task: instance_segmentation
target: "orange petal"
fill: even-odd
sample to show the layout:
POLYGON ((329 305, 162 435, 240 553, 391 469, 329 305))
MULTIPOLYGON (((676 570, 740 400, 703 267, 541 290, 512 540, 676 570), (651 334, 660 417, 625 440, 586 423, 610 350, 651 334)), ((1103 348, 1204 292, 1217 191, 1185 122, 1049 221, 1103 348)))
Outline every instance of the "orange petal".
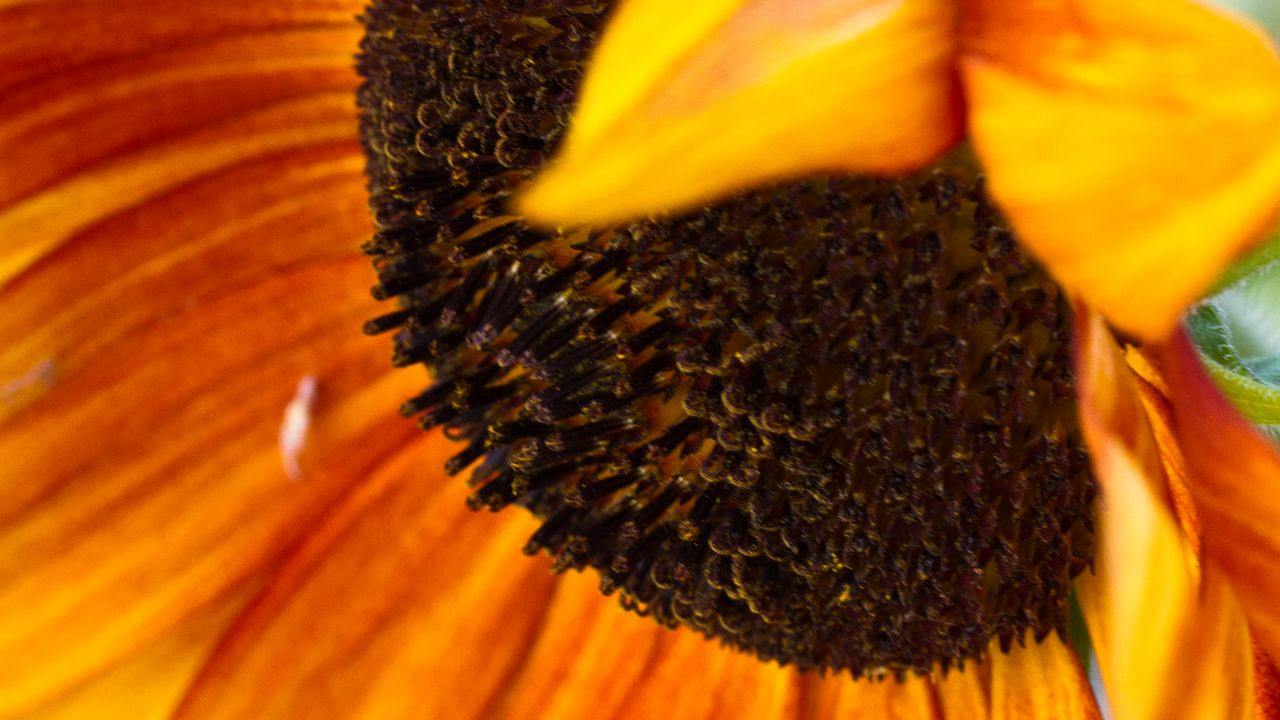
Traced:
POLYGON ((1007 655, 994 642, 989 657, 991 677, 991 704, 993 720, 1097 720, 1101 717, 1087 679, 1073 650, 1054 634, 1043 642, 1022 647, 1015 645, 1007 655))
POLYGON ((380 345, 358 335, 359 322, 379 310, 366 294, 373 277, 355 248, 370 232, 349 94, 356 83, 349 58, 358 31, 350 17, 359 3, 187 3, 178 8, 134 0, 111 4, 50 0, 0 7, 0 23, 16 31, 0 51, 0 155, 21 160, 0 167, 0 261, 0 430, 0 632, 0 716, 31 709, 77 688, 112 682, 117 663, 167 644, 166 635, 252 581, 368 470, 415 433, 388 411, 421 380, 389 371, 380 345), (277 446, 282 414, 302 376, 316 376, 320 389, 299 483, 286 478, 277 446))
POLYGON ((1124 614, 1121 601, 1107 580, 1126 571, 1108 569, 1099 577, 1082 577, 1076 584, 1114 714, 1117 719, 1178 718, 1213 720, 1262 720, 1273 716, 1274 682, 1259 688, 1257 673, 1268 669, 1260 664, 1260 655, 1251 654, 1248 624, 1225 579, 1211 571, 1197 597, 1192 600, 1173 637, 1162 635, 1154 624, 1141 629, 1118 632, 1121 641, 1139 647, 1137 656, 1125 657, 1113 646, 1117 618, 1124 614), (1169 654, 1162 664, 1154 653, 1169 654))
POLYGON ((1121 353, 1099 315, 1080 307, 1076 319, 1077 369, 1081 422, 1101 491, 1098 548, 1096 556, 1097 577, 1082 576, 1076 582, 1105 683, 1118 719, 1154 718, 1165 685, 1164 670, 1171 664, 1174 645, 1190 612, 1195 590, 1190 554, 1170 514, 1164 511, 1164 478, 1159 452, 1148 426, 1135 383, 1121 353))
MULTIPOLYGON (((623 711, 630 699, 643 693, 646 674, 659 660, 669 642, 669 632, 652 621, 621 610, 616 597, 605 597, 598 592, 598 576, 593 572, 567 574, 557 582, 550 610, 546 613, 533 648, 501 696, 501 701, 491 715, 502 720, 539 720, 543 718, 612 717, 623 711)), ((707 642, 708 651, 727 652, 707 642)))
POLYGON ((917 720, 939 717, 981 720, 986 717, 986 693, 975 662, 968 673, 954 672, 938 682, 911 677, 907 682, 854 680, 844 673, 802 674, 731 650, 685 629, 668 631, 647 620, 619 610, 616 599, 597 594, 598 577, 593 573, 567 575, 559 581, 549 612, 545 614, 536 642, 490 717, 502 720, 529 720, 600 717, 641 719, 655 717, 706 720, 735 717, 823 720, 858 717, 917 720))
POLYGON ((1254 670, 1255 682, 1254 715, 1255 720, 1280 720, 1280 665, 1270 659, 1260 648, 1254 645, 1254 670))
MULTIPOLYGON (((174 48, 220 36, 239 34, 246 35, 290 29, 349 24, 362 5, 352 0, 280 0, 267 6, 253 0, 192 0, 178 8, 161 0, 121 0, 105 5, 94 0, 10 0, 0 7, 0 26, 15 30, 0 49, 1 87, 8 89, 36 78, 62 74, 89 61, 97 62, 174 48)), ((264 35, 262 46, 269 45, 264 35)))
POLYGON ((0 50, 0 197, 0 237, 7 238, 0 259, 0 284, 105 213, 121 210, 223 165, 302 143, 352 137, 349 95, 356 82, 350 61, 360 34, 353 17, 362 4, 351 0, 284 1, 266 10, 249 0, 186 2, 180 12, 157 0, 123 0, 106 6, 86 0, 48 0, 0 6, 0 27, 18 28, 0 50), (279 117, 289 102, 331 93, 333 108, 325 116, 279 117), (275 107, 277 122, 268 129, 263 111, 275 107))
POLYGON ((1081 422, 1102 491, 1097 577, 1083 576, 1076 583, 1115 715, 1122 720, 1173 717, 1202 718, 1244 718, 1251 690, 1248 632, 1241 611, 1221 577, 1206 576, 1202 585, 1192 550, 1170 507, 1160 445, 1152 436, 1137 382, 1099 315, 1082 307, 1077 322, 1077 376, 1079 380, 1081 422))
POLYGON ((942 718, 953 720, 986 720, 991 717, 989 681, 984 682, 983 675, 989 675, 989 670, 985 672, 982 663, 966 664, 966 670, 962 672, 953 670, 944 677, 934 677, 933 684, 942 718))
POLYGON ((1135 385, 1142 402, 1164 467, 1170 503, 1181 532, 1190 550, 1188 558, 1194 576, 1198 581, 1201 552, 1201 530, 1190 488, 1191 481, 1184 454, 1178 440, 1172 408, 1168 401, 1167 389, 1162 378, 1142 351, 1131 347, 1125 350, 1125 360, 1140 380, 1135 385))
MULTIPOLYGON (((677 631, 664 636, 664 647, 648 667, 635 692, 615 717, 619 720, 647 720, 660 717, 675 720, 716 720, 723 718, 781 719, 792 717, 800 701, 796 671, 764 663, 754 656, 731 651, 693 632, 677 631)), ((594 717, 587 706, 585 714, 566 717, 594 717)))
POLYGON ((1203 527, 1205 554, 1223 568, 1249 618, 1250 624, 1259 642, 1273 660, 1280 659, 1280 523, 1280 453, 1235 411, 1217 390, 1201 365, 1185 333, 1180 333, 1157 349, 1171 397, 1177 433, 1191 473, 1191 489, 1203 527))
POLYGON ((881 173, 910 169, 928 162, 954 143, 960 134, 957 85, 952 69, 954 10, 947 0, 826 0, 798 3, 788 0, 632 0, 620 6, 593 59, 577 113, 560 156, 520 201, 521 210, 546 223, 608 222, 643 213, 695 207, 715 197, 762 182, 822 169, 881 173))
POLYGON ((802 715, 807 720, 842 720, 856 718, 874 718, 878 720, 941 720, 940 708, 929 679, 909 675, 902 683, 892 678, 877 681, 868 679, 854 680, 843 674, 826 677, 806 678, 808 702, 806 714, 802 715))
POLYGON ((1121 328, 1148 340, 1169 334, 1185 307, 1205 291, 1230 261, 1268 231, 1280 203, 1280 59, 1262 32, 1188 0, 963 0, 962 75, 969 100, 971 137, 990 175, 991 191, 1024 241, 1065 286, 1121 328))
POLYGON ((349 250, 368 234, 360 173, 349 150, 313 149, 270 158, 206 178, 155 204, 138 207, 75 237, 54 259, 39 264, 2 291, 0 378, 29 377, 31 367, 49 367, 24 407, 12 408, 0 431, 4 493, 0 509, 0 700, 23 707, 120 658, 261 568, 286 547, 363 473, 416 432, 390 409, 422 382, 408 373, 391 373, 381 347, 358 334, 359 323, 376 311, 367 296, 368 262, 349 250), (318 377, 319 392, 300 482, 290 481, 282 468, 277 442, 282 416, 301 376, 318 377), (203 213, 213 206, 241 219, 228 223, 203 213), (272 191, 246 196, 243 187, 271 187, 272 191))
POLYGON ((559 580, 549 612, 544 615, 535 645, 502 694, 502 701, 486 718, 520 720, 605 717, 618 719, 655 717, 703 720, 724 717, 793 718, 799 698, 800 680, 797 673, 731 650, 686 629, 671 631, 619 608, 617 597, 603 597, 598 590, 599 577, 593 572, 568 574, 559 580))
POLYGON ((239 589, 187 619, 115 666, 23 717, 30 720, 168 720, 192 681, 224 633, 244 607, 261 583, 250 583, 246 589, 239 589))
POLYGON ((484 718, 524 660, 546 610, 554 582, 545 562, 522 558, 520 548, 537 523, 525 514, 477 515, 466 508, 467 485, 460 480, 442 485, 429 479, 458 447, 435 432, 423 448, 402 452, 315 531, 283 565, 267 589, 232 630, 196 683, 177 715, 184 718, 411 717, 484 718))

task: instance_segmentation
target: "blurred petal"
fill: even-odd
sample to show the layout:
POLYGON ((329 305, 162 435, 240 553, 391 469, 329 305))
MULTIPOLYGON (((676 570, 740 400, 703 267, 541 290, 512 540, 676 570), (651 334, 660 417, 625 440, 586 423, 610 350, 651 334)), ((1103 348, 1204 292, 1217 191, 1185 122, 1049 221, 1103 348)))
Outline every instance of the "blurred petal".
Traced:
POLYGON ((85 718, 96 720, 167 720, 218 641, 251 597, 249 590, 256 590, 261 583, 251 583, 248 589, 239 589, 200 611, 107 671, 33 712, 23 714, 24 720, 77 720, 85 718))
POLYGON ((1130 347, 1125 350, 1125 361, 1141 381, 1135 384, 1162 461, 1171 506, 1181 532, 1189 547, 1188 561, 1195 579, 1199 580, 1201 551, 1201 530, 1190 488, 1191 481, 1185 458, 1177 436, 1172 407, 1168 402, 1168 389, 1164 379, 1141 350, 1130 347))
POLYGON ((1175 663, 1164 682, 1176 684, 1172 691, 1166 688, 1162 700, 1160 717, 1175 717, 1199 720, 1249 720, 1255 702, 1253 653, 1247 621, 1228 581, 1215 566, 1209 566, 1204 576, 1194 616, 1184 629, 1174 656, 1175 663))
POLYGON ((598 49, 582 91, 582 99, 561 155, 521 200, 521 210, 545 223, 606 222, 649 212, 697 207, 712 198, 756 184, 819 169, 879 173, 907 170, 928 162, 953 144, 960 134, 958 91, 952 68, 954 11, 947 0, 818 0, 799 4, 790 0, 632 0, 621 4, 598 49))
POLYGON ((1102 490, 1097 577, 1083 576, 1076 583, 1115 715, 1121 720, 1175 717, 1200 718, 1245 718, 1251 693, 1249 636, 1244 617, 1222 576, 1205 574, 1202 581, 1190 544, 1181 532, 1170 506, 1161 444, 1153 437, 1138 383, 1099 315, 1082 307, 1077 322, 1077 376, 1079 380, 1081 422, 1102 490))
POLYGON ((1273 445, 1265 439, 1226 402, 1200 365, 1197 354, 1184 332, 1158 348, 1158 357, 1168 385, 1178 437, 1191 472, 1191 489, 1203 527, 1205 553, 1224 570, 1246 612, 1258 642, 1274 661, 1280 658, 1280 557, 1280 456, 1273 445))
POLYGON ((1114 711, 1121 720, 1153 718, 1165 683, 1163 672, 1173 662, 1171 654, 1193 602, 1194 584, 1188 550, 1170 514, 1161 510, 1163 476, 1159 452, 1148 426, 1137 390, 1121 353, 1099 315, 1080 307, 1076 323, 1076 359, 1081 421, 1101 490, 1096 578, 1085 575, 1077 580, 1082 605, 1114 711))
POLYGON ((990 189, 1021 237, 1060 282, 1122 329, 1150 340, 1170 333, 1185 307, 1207 289, 1227 264, 1271 227, 1280 201, 1280 59, 1262 32, 1187 0, 964 0, 962 73, 970 106, 971 137, 990 176, 990 189))

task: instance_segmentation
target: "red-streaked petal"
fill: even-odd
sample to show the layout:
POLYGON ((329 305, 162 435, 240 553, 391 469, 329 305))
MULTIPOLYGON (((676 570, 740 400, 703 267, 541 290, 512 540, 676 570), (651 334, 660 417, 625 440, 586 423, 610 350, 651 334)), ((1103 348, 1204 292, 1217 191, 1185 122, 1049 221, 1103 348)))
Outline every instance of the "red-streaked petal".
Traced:
POLYGON ((688 630, 666 634, 658 660, 649 665, 635 690, 616 717, 620 720, 646 720, 657 717, 679 720, 711 720, 743 717, 784 720, 794 712, 799 702, 798 692, 799 686, 793 670, 762 662, 754 656, 732 651, 688 630))
POLYGON ((349 65, 359 31, 352 2, 186 3, 180 7, 131 0, 115 3, 48 0, 5 4, 0 21, 12 33, 0 52, 0 152, 7 160, 0 172, 0 348, 0 451, 4 457, 0 503, 0 715, 76 700, 75 692, 110 687, 175 640, 169 636, 232 598, 386 455, 415 435, 413 429, 387 412, 422 380, 388 368, 380 345, 359 335, 360 322, 379 310, 366 294, 373 277, 355 247, 370 233, 350 94, 358 82, 349 65), (302 377, 319 383, 297 482, 287 479, 278 445, 282 415, 302 377))
POLYGON ((1249 618, 1259 643, 1274 660, 1280 658, 1280 533, 1280 453, 1223 398, 1198 361, 1197 355, 1185 333, 1180 333, 1156 350, 1167 383, 1178 437, 1191 473, 1190 487, 1203 528, 1205 552, 1210 561, 1222 566, 1249 618))
POLYGON ((0 360, 6 380, 47 363, 49 369, 0 429, 5 494, 0 500, 0 647, 0 697, 19 706, 43 698, 139 647, 276 556, 361 475, 416 432, 392 408, 422 383, 410 373, 391 371, 377 343, 359 335, 360 321, 377 311, 366 290, 371 280, 366 261, 350 249, 368 234, 360 175, 350 149, 330 148, 270 157, 203 179, 158 202, 132 209, 65 244, 57 258, 42 262, 0 293, 6 309, 0 332, 8 340, 0 360), (283 470, 277 444, 283 412, 303 376, 316 376, 319 388, 300 481, 291 481, 283 470), (229 224, 202 214, 212 207, 239 218, 229 224), (274 191, 245 196, 243 187, 271 187, 274 191))
POLYGON ((945 720, 986 720, 991 717, 989 677, 989 670, 983 669, 983 663, 966 663, 966 671, 953 670, 944 677, 934 677, 933 684, 939 705, 941 717, 945 720))
POLYGON ((912 169, 932 160, 953 144, 960 135, 960 101, 953 67, 954 9, 948 0, 699 0, 632 0, 621 4, 594 57, 573 124, 560 155, 522 199, 521 210, 544 223, 609 222, 649 212, 691 208, 748 186, 821 169, 879 173, 912 169))
POLYGON ((23 718, 34 720, 168 720, 196 675, 222 636, 262 584, 254 581, 199 611, 105 672, 71 689, 23 718))
POLYGON ((1176 447, 1152 434, 1150 409, 1123 355, 1098 314, 1081 307, 1077 321, 1077 364, 1081 422, 1102 490, 1097 577, 1082 576, 1076 584, 1116 717, 1122 720, 1172 717, 1205 718, 1242 718, 1248 709, 1251 689, 1249 636, 1242 611, 1221 574, 1201 573, 1189 540, 1182 532, 1171 505, 1166 470, 1182 466, 1176 447))
POLYGON ((1261 31, 1186 0, 963 0, 962 70, 970 111, 970 134, 990 177, 991 191, 1024 241, 1062 284, 1122 329, 1149 340, 1171 332, 1184 309, 1205 291, 1231 260, 1265 234, 1280 207, 1280 57, 1261 31))
POLYGON ((1192 551, 1189 558, 1194 574, 1198 577, 1201 554, 1201 530, 1190 488, 1190 476, 1185 457, 1178 441, 1172 408, 1169 404, 1167 384, 1151 363, 1150 358, 1137 348, 1130 347, 1125 350, 1125 360, 1140 380, 1136 385, 1164 466, 1171 505, 1183 535, 1192 551))
POLYGON ((98 218, 122 210, 219 167, 266 152, 352 136, 349 94, 356 83, 350 60, 360 33, 353 17, 361 5, 350 0, 288 0, 266 7, 241 0, 226 3, 189 2, 180 11, 154 0, 125 0, 107 5, 86 0, 44 0, 0 7, 0 27, 14 29, 0 52, 0 155, 7 160, 0 169, 0 235, 7 239, 0 257, 0 284, 98 218), (322 100, 328 93, 330 107, 296 107, 306 98, 322 100))
POLYGON ((791 718, 799 700, 799 680, 797 673, 720 646, 685 628, 671 631, 619 608, 617 598, 600 596, 596 573, 568 574, 559 581, 550 610, 544 615, 535 644, 488 717, 504 720, 545 720, 553 718, 648 718, 658 716, 691 720, 711 720, 718 717, 791 718))
POLYGON ((545 563, 522 557, 520 548, 537 523, 525 514, 477 515, 465 507, 466 482, 433 483, 445 459, 459 448, 433 433, 422 450, 402 453, 380 470, 377 477, 354 495, 284 563, 267 589, 238 623, 195 684, 177 717, 421 717, 485 718, 523 662, 546 611, 554 581, 545 563))
POLYGON ((593 714, 603 717, 613 717, 623 711, 630 699, 642 693, 647 672, 660 661, 665 647, 670 644, 669 632, 652 622, 621 609, 616 598, 602 596, 598 589, 598 576, 592 572, 567 574, 557 583, 550 609, 545 615, 535 645, 494 708, 493 717, 505 720, 539 720, 558 717, 571 718, 593 714))
POLYGON ((1280 720, 1280 665, 1270 659, 1262 649, 1254 644, 1254 688, 1255 692, 1254 703, 1254 716, 1256 720, 1280 720))
POLYGON ((178 6, 159 0, 117 0, 106 5, 96 0, 8 0, 0 9, 0 25, 10 30, 8 40, 0 49, 0 88, 7 90, 35 79, 66 73, 71 69, 133 55, 142 55, 196 44, 205 39, 234 35, 256 36, 267 47, 272 34, 283 30, 350 25, 363 5, 352 0, 279 0, 268 5, 252 0, 193 0, 178 6))

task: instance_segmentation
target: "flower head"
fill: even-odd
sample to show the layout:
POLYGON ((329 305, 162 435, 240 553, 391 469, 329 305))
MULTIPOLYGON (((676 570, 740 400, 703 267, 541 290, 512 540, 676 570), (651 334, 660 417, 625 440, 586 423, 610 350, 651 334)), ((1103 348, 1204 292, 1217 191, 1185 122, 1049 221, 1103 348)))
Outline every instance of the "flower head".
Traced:
POLYGON ((763 0, 708 2, 689 13, 684 3, 647 0, 624 3, 595 56, 573 127, 558 160, 524 198, 521 209, 544 222, 599 221, 700 203, 730 190, 821 169, 882 173, 918 167, 968 136, 988 173, 991 191, 1022 240, 1063 286, 1129 333, 1151 340, 1169 333, 1184 308, 1206 290, 1227 263, 1274 222, 1280 189, 1280 60, 1264 33, 1192 1, 830 0, 803 3, 763 0))
MULTIPOLYGON (((213 717, 1097 717, 1095 703, 1075 653, 1055 634, 1071 574, 1118 717, 1274 716, 1276 547, 1275 456, 1213 389, 1181 338, 1121 351, 1097 314, 1078 311, 1074 370, 1068 372, 1066 299, 1015 247, 970 171, 952 166, 904 181, 817 178, 715 207, 692 219, 636 225, 624 232, 541 233, 504 214, 503 199, 519 187, 563 125, 576 84, 550 70, 584 60, 605 8, 581 3, 383 2, 370 12, 362 98, 378 228, 368 228, 348 65, 360 33, 347 2, 191 3, 159 10, 147 0, 96 6, 56 0, 0 8, 3 26, 21 28, 0 53, 3 80, 0 185, 0 300, 9 311, 0 320, 0 479, 0 713, 213 717), (903 453, 906 485, 890 472, 845 473, 890 491, 864 494, 863 506, 889 509, 878 573, 935 538, 901 537, 918 528, 964 530, 930 518, 911 458, 941 451, 918 442, 946 429, 920 407, 888 405, 866 419, 857 448, 823 418, 851 402, 842 366, 838 393, 828 372, 837 356, 872 388, 923 387, 981 404, 1006 426, 954 411, 997 472, 1014 459, 1051 482, 1024 487, 1011 472, 983 479, 976 493, 987 507, 1024 492, 1016 522, 969 535, 1002 560, 990 647, 961 641, 966 672, 946 672, 912 656, 902 624, 885 651, 869 633, 854 654, 775 645, 775 659, 853 669, 847 658, 893 659, 883 683, 796 672, 615 610, 591 574, 552 575, 514 550, 533 534, 562 566, 587 565, 667 604, 655 617, 698 626, 681 615, 679 556, 658 552, 727 527, 730 595, 715 620, 745 617, 756 638, 796 638, 767 626, 773 600, 787 602, 784 627, 821 613, 768 586, 781 565, 840 580, 842 568, 793 544, 813 539, 769 513, 773 506, 867 541, 863 519, 821 514, 860 506, 851 488, 835 483, 807 506, 786 494, 849 457, 875 463, 903 453), (391 369, 353 329, 376 312, 365 291, 370 271, 353 249, 373 231, 381 297, 404 297, 366 329, 399 329, 398 362, 429 365, 434 379, 391 369), (568 534, 512 510, 491 517, 467 512, 467 499, 565 513, 568 534), (419 433, 386 411, 404 397, 409 412, 469 434, 419 433), (717 486, 747 520, 744 535, 722 504, 662 494, 717 486), (1081 444, 1108 499, 1092 527, 1081 444), (605 368, 628 383, 575 387, 565 369, 605 368), (967 329, 929 335, 914 303, 967 329), (608 424, 632 395, 646 398, 632 428, 608 424), (906 419, 877 456, 870 423, 906 419), (587 521, 613 518, 616 533, 583 543, 587 521), (901 335, 934 355, 883 353, 901 335), (477 487, 445 477, 478 458, 477 487), (1039 401, 1003 391, 1034 375, 1039 401), (831 458, 800 452, 816 430, 831 458), (644 574, 599 552, 673 571, 644 574), (1056 394, 1080 392, 1080 422, 1056 394), (848 318, 817 312, 822 297, 851 312, 848 318), (1038 459, 1005 440, 1061 451, 1038 459), (738 544, 758 529, 781 544, 738 544), (867 353, 818 340, 864 341, 867 353), (964 301, 937 291, 939 284, 970 293, 964 301), (683 295, 657 293, 675 275, 683 295), (1008 534, 1037 536, 1009 551, 1008 534), (522 76, 518 93, 492 84, 522 76), (1081 566, 1094 547, 1097 575, 1081 566)), ((851 37, 931 20, 887 4, 846 24, 828 1, 790 19, 851 37)), ((945 75, 954 34, 933 32, 918 48, 945 75)), ((921 596, 907 604, 935 622, 958 603, 921 596)), ((871 169, 897 172, 940 151, 958 129, 933 148, 871 169)), ((820 598, 897 610, 850 589, 820 598)), ((960 588, 926 572, 918 587, 960 588)))

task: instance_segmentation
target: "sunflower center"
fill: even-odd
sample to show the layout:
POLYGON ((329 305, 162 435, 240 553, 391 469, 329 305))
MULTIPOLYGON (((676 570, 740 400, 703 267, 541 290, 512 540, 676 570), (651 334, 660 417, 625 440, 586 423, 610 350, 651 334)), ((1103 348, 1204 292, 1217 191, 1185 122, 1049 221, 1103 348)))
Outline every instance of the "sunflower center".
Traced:
POLYGON ((396 330, 394 363, 425 365, 436 380, 401 411, 460 440, 448 472, 469 471, 474 508, 522 507, 544 520, 525 551, 550 553, 557 571, 593 568, 626 607, 670 626, 685 625, 767 660, 855 673, 923 671, 983 655, 994 637, 1007 643, 1064 629, 1070 578, 1090 561, 1092 484, 1074 419, 1067 308, 1057 288, 1024 256, 962 162, 902 181, 823 177, 746 195, 687 217, 596 232, 545 233, 503 213, 511 194, 541 165, 565 127, 585 59, 602 24, 605 4, 447 0, 427 3, 379 1, 367 12, 360 99, 378 233, 366 247, 378 272, 377 298, 399 297, 400 309, 368 322, 368 333, 396 330))

